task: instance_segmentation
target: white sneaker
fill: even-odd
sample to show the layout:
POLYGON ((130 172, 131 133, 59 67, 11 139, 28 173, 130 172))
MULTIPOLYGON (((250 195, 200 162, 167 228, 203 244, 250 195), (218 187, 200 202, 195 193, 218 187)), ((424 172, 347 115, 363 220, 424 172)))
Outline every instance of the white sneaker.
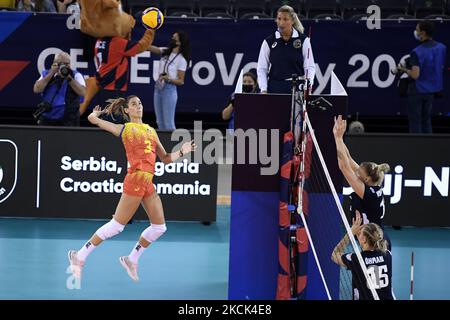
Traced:
POLYGON ((75 278, 80 279, 81 279, 82 273, 82 269, 84 266, 84 262, 78 259, 77 256, 77 251, 73 250, 69 250, 68 253, 68 257, 71 269, 71 271, 75 278))
POLYGON ((119 261, 123 267, 124 267, 131 279, 138 283, 139 280, 137 269, 138 265, 133 263, 130 261, 128 256, 123 256, 119 258, 119 261))

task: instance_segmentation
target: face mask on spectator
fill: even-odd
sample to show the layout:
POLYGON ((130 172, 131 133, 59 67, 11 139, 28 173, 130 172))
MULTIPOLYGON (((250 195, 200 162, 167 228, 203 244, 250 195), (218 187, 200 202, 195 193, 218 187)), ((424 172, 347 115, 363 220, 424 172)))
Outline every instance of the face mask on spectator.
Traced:
POLYGON ((175 39, 171 39, 169 42, 168 47, 171 48, 176 48, 177 46, 177 41, 175 39))
POLYGON ((252 85, 244 85, 243 84, 242 89, 244 93, 249 93, 253 92, 254 88, 254 86, 252 85))

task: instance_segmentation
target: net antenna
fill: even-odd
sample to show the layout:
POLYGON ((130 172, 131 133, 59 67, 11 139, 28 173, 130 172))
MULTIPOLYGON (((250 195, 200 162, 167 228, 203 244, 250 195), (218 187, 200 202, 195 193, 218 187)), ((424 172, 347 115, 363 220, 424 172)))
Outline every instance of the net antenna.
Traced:
POLYGON ((410 300, 414 300, 413 295, 413 291, 414 285, 413 287, 414 277, 414 252, 412 252, 411 255, 410 275, 410 300))

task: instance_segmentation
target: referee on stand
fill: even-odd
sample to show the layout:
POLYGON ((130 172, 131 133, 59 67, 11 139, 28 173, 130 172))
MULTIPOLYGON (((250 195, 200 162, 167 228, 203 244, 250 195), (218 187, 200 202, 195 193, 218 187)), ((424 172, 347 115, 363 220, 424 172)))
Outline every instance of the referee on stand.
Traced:
POLYGON ((315 72, 315 65, 310 40, 304 33, 304 28, 292 7, 285 5, 278 9, 276 21, 278 29, 263 41, 259 54, 257 70, 258 82, 262 93, 291 93, 292 85, 291 79, 293 74, 300 76, 306 76, 309 82, 309 90, 313 83, 315 72))

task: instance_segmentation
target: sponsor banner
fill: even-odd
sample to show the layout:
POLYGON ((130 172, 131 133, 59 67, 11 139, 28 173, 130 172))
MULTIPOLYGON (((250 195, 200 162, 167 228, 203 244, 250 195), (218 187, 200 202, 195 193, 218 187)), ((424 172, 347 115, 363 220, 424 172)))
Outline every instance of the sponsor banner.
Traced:
MULTIPOLYGON (((127 163, 123 146, 120 139, 98 129, 27 127, 2 126, 0 132, 0 216, 25 217, 92 218, 110 218, 114 212, 122 191, 124 178, 127 171, 127 163)), ((218 170, 217 164, 209 164, 181 159, 174 163, 164 164, 157 159, 153 184, 162 199, 166 220, 193 221, 216 221, 217 178, 218 170)), ((158 132, 159 137, 166 150, 169 151, 181 141, 171 141, 171 134, 167 132, 158 132)), ((136 215, 136 219, 146 219, 145 211, 141 207, 136 215)), ((207 146, 207 142, 202 143, 207 146)))
POLYGON ((0 165, 0 204, 7 200, 11 195, 14 191, 16 186, 17 181, 18 163, 18 150, 17 146, 14 141, 7 139, 0 139, 0 152, 1 156, 0 165))
MULTIPOLYGON (((349 135, 346 142, 353 158, 358 162, 371 161, 378 163, 388 163, 391 168, 391 172, 385 176, 383 188, 386 210, 384 219, 386 224, 397 226, 446 227, 450 226, 449 180, 450 172, 450 153, 449 149, 450 135, 390 135, 373 134, 369 135, 349 135)), ((351 194, 351 188, 343 188, 343 195, 351 194)), ((349 197, 345 197, 344 205, 347 209, 349 205, 349 197)))

